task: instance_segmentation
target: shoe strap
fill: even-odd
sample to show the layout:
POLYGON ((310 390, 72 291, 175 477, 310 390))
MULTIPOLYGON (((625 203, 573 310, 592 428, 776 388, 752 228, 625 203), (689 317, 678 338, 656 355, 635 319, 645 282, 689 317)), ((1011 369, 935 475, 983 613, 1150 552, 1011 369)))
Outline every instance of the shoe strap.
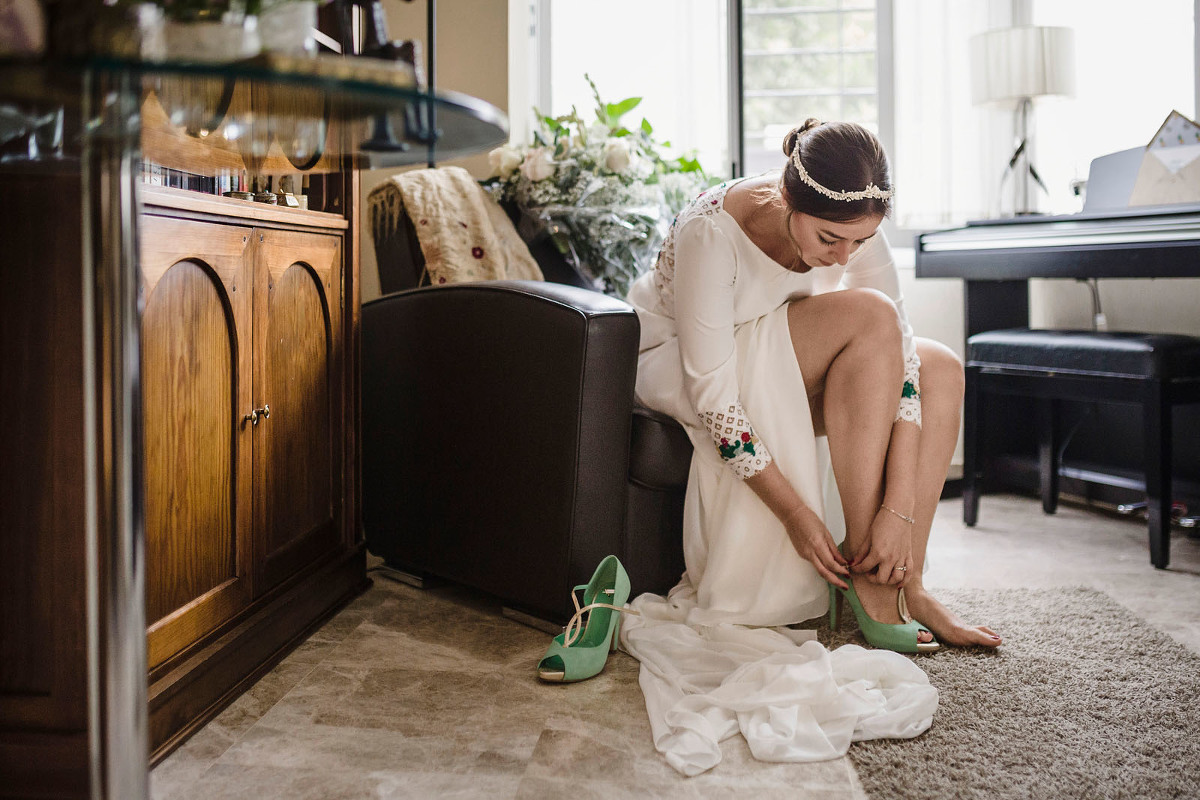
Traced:
MULTIPOLYGON (((900 587, 897 599, 897 607, 899 615, 903 623, 907 624, 914 621, 908 608, 905 594, 904 587, 900 587)), ((927 626, 921 624, 920 630, 929 632, 927 626)))
POLYGON ((912 622, 913 619, 908 609, 905 595, 903 587, 900 587, 897 599, 897 609, 902 622, 906 624, 912 622))
MULTIPOLYGON (((571 596, 576 611, 564 629, 564 636, 563 647, 569 647, 579 638, 586 629, 586 625, 583 620, 584 615, 596 608, 605 608, 628 614, 641 615, 638 611, 626 607, 600 602, 594 602, 582 607, 574 591, 571 596)), ((615 594, 613 589, 604 589, 603 594, 610 596, 615 594)), ((586 587, 576 587, 577 591, 586 587)))

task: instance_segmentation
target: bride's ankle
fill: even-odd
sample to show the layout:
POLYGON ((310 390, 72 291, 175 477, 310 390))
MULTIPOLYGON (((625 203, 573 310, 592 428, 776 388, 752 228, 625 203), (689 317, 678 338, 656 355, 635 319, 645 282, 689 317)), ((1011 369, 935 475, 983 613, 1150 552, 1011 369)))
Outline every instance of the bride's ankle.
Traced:
POLYGON ((906 581, 903 588, 907 597, 932 597, 927 590, 919 580, 910 579, 906 581))

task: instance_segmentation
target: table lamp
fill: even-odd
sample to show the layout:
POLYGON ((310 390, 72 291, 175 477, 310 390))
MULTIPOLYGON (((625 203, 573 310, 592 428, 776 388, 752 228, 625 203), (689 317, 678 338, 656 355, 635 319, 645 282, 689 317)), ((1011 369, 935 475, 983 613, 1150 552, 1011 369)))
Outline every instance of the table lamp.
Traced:
POLYGON ((1031 136, 1033 98, 1050 95, 1072 96, 1075 90, 1075 57, 1074 32, 1071 28, 1023 26, 997 29, 978 34, 970 39, 972 99, 976 105, 989 104, 1014 107, 1016 143, 1001 180, 1001 190, 1010 172, 1014 180, 1014 215, 1036 213, 1032 183, 1036 183, 1044 191, 1049 192, 1034 166, 1031 136))

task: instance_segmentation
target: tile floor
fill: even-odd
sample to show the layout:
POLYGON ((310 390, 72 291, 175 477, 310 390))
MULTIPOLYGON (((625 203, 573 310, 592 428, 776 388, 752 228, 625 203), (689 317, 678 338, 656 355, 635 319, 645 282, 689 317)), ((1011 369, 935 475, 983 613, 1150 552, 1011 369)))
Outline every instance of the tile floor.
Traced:
MULTIPOLYGON (((724 743, 724 761, 708 774, 683 780, 653 749, 634 660, 622 653, 612 656, 602 676, 573 686, 539 684, 532 669, 547 643, 547 635, 504 618, 490 600, 452 587, 421 591, 376 575, 375 586, 339 613, 256 685, 151 772, 151 788, 155 800, 399 798, 693 797, 818 798, 832 800, 864 796, 848 759, 808 765, 765 764, 754 761, 739 736, 724 743)), ((943 501, 935 524, 926 583, 931 587, 1042 587, 1087 585, 1101 590, 1192 649, 1200 653, 1200 541, 1176 532, 1169 571, 1156 571, 1148 563, 1145 524, 1066 504, 1052 519, 1043 517, 1037 499, 1005 495, 984 497, 977 528, 962 526, 960 500, 943 501)))

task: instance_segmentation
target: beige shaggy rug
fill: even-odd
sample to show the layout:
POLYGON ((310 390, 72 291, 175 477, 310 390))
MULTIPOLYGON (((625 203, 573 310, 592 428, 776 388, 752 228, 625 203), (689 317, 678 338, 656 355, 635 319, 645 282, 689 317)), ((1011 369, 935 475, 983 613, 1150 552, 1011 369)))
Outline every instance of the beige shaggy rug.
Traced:
MULTIPOLYGON (((1099 591, 1083 588, 1066 589, 938 592, 945 602, 965 619, 985 620, 1005 637, 1006 644, 995 653, 974 649, 945 649, 931 656, 913 656, 940 692, 940 704, 931 729, 918 739, 866 742, 853 745, 849 754, 866 793, 873 798, 1200 798, 1200 657, 1146 623, 1099 591)), ((854 625, 846 625, 831 639, 827 628, 818 635, 834 646, 859 639, 854 625)))

